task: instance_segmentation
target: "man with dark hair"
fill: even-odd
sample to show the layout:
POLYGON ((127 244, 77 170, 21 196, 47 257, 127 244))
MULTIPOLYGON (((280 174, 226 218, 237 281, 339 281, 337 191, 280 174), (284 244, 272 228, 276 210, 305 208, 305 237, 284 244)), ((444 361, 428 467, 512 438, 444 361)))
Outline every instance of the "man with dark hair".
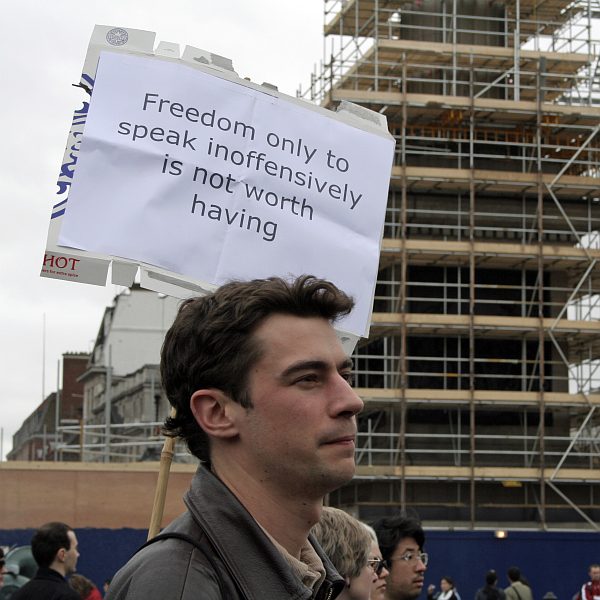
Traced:
POLYGON ((364 405, 351 386, 351 364, 331 324, 352 309, 354 301, 329 282, 306 276, 290 283, 278 278, 226 284, 208 296, 184 301, 164 343, 161 358, 162 384, 177 414, 166 421, 167 434, 181 436, 201 464, 184 499, 188 511, 169 525, 157 540, 141 550, 113 579, 107 596, 112 600, 179 599, 284 599, 335 598, 345 584, 308 531, 320 518, 323 496, 353 478, 356 415, 364 405))
POLYGON ((507 576, 510 582, 510 586, 505 589, 506 600, 533 600, 533 597, 531 589, 522 579, 521 573, 519 567, 513 566, 507 570, 507 576))
POLYGON ((580 593, 580 600, 600 600, 600 564, 592 564, 589 568, 588 572, 590 580, 582 586, 580 593))
POLYGON ((79 555, 77 538, 73 530, 66 524, 59 522, 52 522, 44 525, 35 532, 31 542, 32 553, 38 565, 38 570, 34 578, 18 590, 10 599, 14 600, 79 600, 79 596, 68 584, 65 578, 75 572, 79 555))
POLYGON ((475 600, 505 600, 505 595, 504 590, 497 588, 497 582, 498 580, 496 571, 492 569, 487 572, 485 576, 485 585, 476 592, 475 600))
POLYGON ((380 519, 373 524, 378 540, 381 553, 389 571, 385 595, 386 600, 412 600, 418 597, 422 590, 424 582, 424 575, 428 561, 428 556, 423 550, 425 539, 425 535, 420 523, 416 520, 397 515, 380 519))

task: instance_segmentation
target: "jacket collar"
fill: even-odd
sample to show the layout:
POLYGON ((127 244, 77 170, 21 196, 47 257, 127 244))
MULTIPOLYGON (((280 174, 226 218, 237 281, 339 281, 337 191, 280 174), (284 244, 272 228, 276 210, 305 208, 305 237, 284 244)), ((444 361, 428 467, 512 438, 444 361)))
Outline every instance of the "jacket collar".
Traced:
MULTIPOLYGON (((184 496, 184 501, 193 518, 199 523, 219 555, 221 560, 240 583, 245 594, 250 598, 279 598, 308 599, 312 597, 312 591, 303 585, 292 573, 291 568, 255 520, 225 485, 205 467, 200 466, 192 482, 190 489, 184 496)), ((326 571, 326 577, 321 589, 333 588, 330 598, 335 598, 345 586, 344 581, 337 572, 314 538, 308 537, 323 563, 326 571)))
POLYGON ((67 583, 66 579, 57 571, 48 567, 39 567, 34 578, 39 579, 49 579, 62 582, 67 583))

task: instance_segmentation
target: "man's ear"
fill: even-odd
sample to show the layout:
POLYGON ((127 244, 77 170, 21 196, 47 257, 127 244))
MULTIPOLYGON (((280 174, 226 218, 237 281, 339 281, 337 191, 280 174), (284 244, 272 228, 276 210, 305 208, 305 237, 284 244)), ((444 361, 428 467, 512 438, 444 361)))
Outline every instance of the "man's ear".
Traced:
POLYGON ((190 408, 195 419, 202 429, 210 436, 220 438, 230 438, 238 435, 238 430, 233 417, 236 410, 240 408, 240 405, 232 400, 228 395, 217 389, 206 389, 204 390, 198 390, 191 396, 190 403, 190 408))

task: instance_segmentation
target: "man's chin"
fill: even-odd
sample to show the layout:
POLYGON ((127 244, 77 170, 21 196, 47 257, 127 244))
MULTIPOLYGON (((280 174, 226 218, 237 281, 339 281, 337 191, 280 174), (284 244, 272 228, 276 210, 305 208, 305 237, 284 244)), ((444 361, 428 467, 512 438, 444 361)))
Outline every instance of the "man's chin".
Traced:
POLYGON ((356 469, 354 458, 352 457, 345 461, 339 463, 337 467, 332 471, 332 478, 337 480, 336 488, 349 482, 353 479, 356 469))
POLYGON ((416 585, 407 590, 406 595, 403 600, 416 600, 421 594, 423 589, 423 585, 416 585))
POLYGON ((333 491, 352 480, 355 473, 355 466, 353 458, 348 460, 349 461, 339 462, 335 465, 330 465, 329 468, 323 470, 322 475, 322 479, 326 484, 327 489, 326 493, 333 491))

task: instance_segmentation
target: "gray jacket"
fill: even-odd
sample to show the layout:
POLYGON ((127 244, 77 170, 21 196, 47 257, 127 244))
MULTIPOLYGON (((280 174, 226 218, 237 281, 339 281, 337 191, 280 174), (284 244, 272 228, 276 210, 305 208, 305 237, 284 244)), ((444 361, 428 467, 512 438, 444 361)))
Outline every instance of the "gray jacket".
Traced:
POLYGON ((517 581, 512 583, 509 587, 505 588, 505 592, 506 600, 533 600, 532 592, 529 586, 525 585, 521 581, 517 581))
MULTIPOLYGON (((113 579, 106 600, 283 600, 287 599, 306 600, 313 598, 312 592, 295 577, 289 565, 251 516, 224 484, 206 468, 200 466, 184 499, 188 510, 169 525, 162 533, 173 532, 189 536, 196 545, 177 538, 163 539, 147 546, 135 554, 113 579)), ((319 600, 334 600, 343 588, 344 582, 314 539, 310 536, 309 540, 321 558, 326 570, 326 578, 315 597, 319 600)))

